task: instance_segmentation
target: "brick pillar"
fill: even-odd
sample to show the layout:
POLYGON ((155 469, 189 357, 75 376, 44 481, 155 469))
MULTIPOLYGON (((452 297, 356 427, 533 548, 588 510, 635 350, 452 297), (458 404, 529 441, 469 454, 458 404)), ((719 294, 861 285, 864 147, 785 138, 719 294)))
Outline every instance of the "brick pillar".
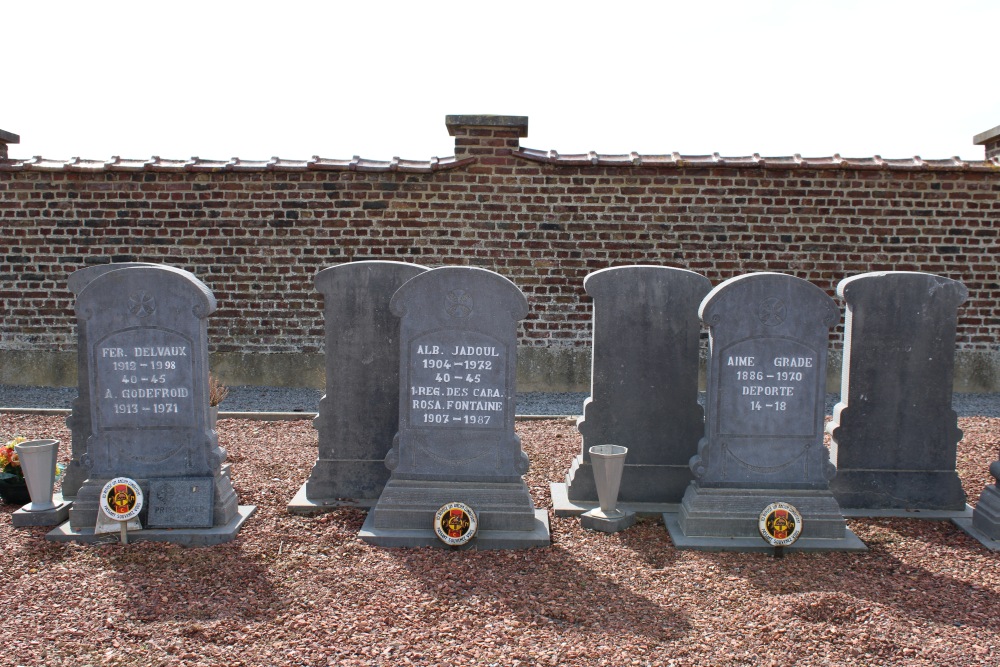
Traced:
POLYGON ((974 144, 984 146, 986 159, 996 158, 1000 158, 1000 126, 998 126, 977 135, 973 139, 974 144))
POLYGON ((510 156, 512 152, 520 148, 519 139, 528 135, 528 116, 476 115, 447 115, 446 124, 450 135, 455 137, 455 156, 457 160, 473 157, 479 158, 480 164, 505 164, 511 160, 510 156))
POLYGON ((18 135, 2 130, 0 130, 0 160, 6 160, 8 157, 8 144, 19 144, 20 138, 18 135))

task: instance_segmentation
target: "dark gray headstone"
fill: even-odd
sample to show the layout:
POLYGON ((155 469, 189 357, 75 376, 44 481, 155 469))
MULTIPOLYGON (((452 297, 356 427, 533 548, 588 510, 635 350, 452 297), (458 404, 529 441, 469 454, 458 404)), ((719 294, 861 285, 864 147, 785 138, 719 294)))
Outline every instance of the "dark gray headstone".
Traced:
POLYGON ((658 266, 629 266, 604 269, 586 276, 583 287, 593 298, 593 352, 591 394, 584 404, 584 415, 577 425, 583 437, 582 452, 574 460, 566 481, 569 501, 598 503, 589 447, 614 443, 628 448, 618 500, 622 503, 678 504, 692 478, 689 462, 704 434, 704 412, 698 401, 699 345, 701 326, 697 308, 712 287, 708 279, 692 271, 658 266))
POLYGON ((804 280, 777 273, 755 273, 731 279, 716 287, 701 304, 700 315, 710 329, 705 436, 690 463, 695 479, 684 496, 677 522, 682 538, 743 538, 760 545, 758 514, 773 501, 789 502, 800 510, 810 538, 829 542, 829 548, 864 548, 859 544, 846 544, 846 524, 828 485, 835 471, 823 442, 826 367, 829 330, 837 323, 839 313, 833 300, 819 288, 804 280))
MULTIPOLYGON (((87 470, 87 479, 80 488, 69 518, 73 531, 94 527, 97 516, 100 490, 109 479, 120 476, 134 478, 148 495, 151 481, 167 478, 206 478, 211 489, 213 525, 225 526, 238 517, 237 498, 227 477, 219 475, 223 456, 210 422, 208 395, 207 317, 216 309, 215 298, 206 286, 189 273, 165 267, 135 266, 111 271, 92 280, 78 295, 76 309, 86 347, 91 432, 81 463, 87 470)), ((139 520, 148 525, 149 506, 145 506, 139 520)), ((196 528, 201 527, 180 519, 174 526, 196 528)))
MULTIPOLYGON (((86 470, 80 463, 81 458, 86 452, 86 444, 91 432, 90 413, 91 409, 87 343, 86 320, 77 320, 77 343, 78 359, 77 363, 78 393, 72 405, 72 411, 66 422, 71 431, 71 459, 61 483, 61 489, 64 497, 74 497, 86 478, 86 470)), ((82 290, 94 280, 108 272, 136 266, 157 266, 149 263, 113 263, 93 266, 80 269, 71 274, 68 280, 68 289, 78 298, 82 290)))
POLYGON ((1000 460, 993 462, 990 466, 989 471, 995 482, 984 489, 973 512, 971 531, 968 526, 959 523, 959 525, 978 538, 986 546, 995 551, 1000 551, 1000 460))
MULTIPOLYGON (((512 282, 493 272, 477 268, 449 267, 422 273, 404 284, 391 299, 391 309, 400 319, 399 433, 385 461, 391 475, 361 534, 366 541, 387 546, 405 545, 392 539, 396 531, 415 531, 427 538, 425 544, 438 544, 432 533, 434 513, 448 502, 463 502, 477 513, 481 533, 500 532, 515 534, 506 547, 538 546, 540 522, 523 478, 529 462, 514 431, 517 324, 528 312, 526 299, 512 282)), ((547 522, 544 526, 544 543, 548 543, 547 522)))
POLYGON ((920 510, 965 510, 966 497, 956 470, 957 444, 962 436, 952 404, 957 309, 966 299, 969 291, 958 281, 928 274, 908 272, 866 273, 843 280, 837 288, 847 307, 841 396, 828 429, 832 437, 831 456, 839 471, 830 485, 842 508, 920 510))
POLYGON ((319 433, 318 458, 304 487, 306 502, 290 505, 290 511, 308 511, 324 506, 336 506, 342 498, 370 507, 377 500, 389 476, 384 460, 399 425, 399 319, 390 311, 389 304, 393 295, 404 283, 428 269, 400 262, 364 261, 330 267, 319 272, 315 280, 318 291, 324 296, 326 383, 326 393, 320 401, 319 414, 314 423, 319 433))

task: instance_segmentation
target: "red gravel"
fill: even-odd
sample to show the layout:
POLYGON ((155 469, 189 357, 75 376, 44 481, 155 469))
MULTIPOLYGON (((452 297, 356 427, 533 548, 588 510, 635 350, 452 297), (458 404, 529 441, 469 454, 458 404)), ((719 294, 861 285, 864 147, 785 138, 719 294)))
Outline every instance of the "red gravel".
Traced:
MULTIPOLYGON (((778 665, 901 664, 910 665, 1000 665, 1000 558, 947 522, 908 520, 852 520, 849 525, 871 549, 865 554, 790 554, 780 561, 761 554, 717 554, 674 550, 660 519, 647 519, 625 532, 609 535, 582 530, 577 519, 552 518, 553 547, 528 551, 482 552, 375 548, 356 539, 365 514, 347 509, 312 518, 287 515, 284 506, 307 476, 315 457, 317 437, 309 422, 220 421, 219 435, 234 465, 234 483, 242 503, 259 507, 234 543, 208 548, 188 548, 156 543, 91 546, 45 542, 45 528, 13 530, 8 517, 0 515, 0 619, 0 665, 778 665)), ((533 464, 527 479, 537 505, 549 508, 548 480, 561 480, 581 442, 571 421, 518 422, 517 428, 533 464)), ((987 469, 1000 450, 1000 419, 963 418, 958 467, 972 504, 989 481, 987 469)), ((64 460, 70 437, 61 417, 1 416, 0 442, 16 435, 61 438, 64 460)))

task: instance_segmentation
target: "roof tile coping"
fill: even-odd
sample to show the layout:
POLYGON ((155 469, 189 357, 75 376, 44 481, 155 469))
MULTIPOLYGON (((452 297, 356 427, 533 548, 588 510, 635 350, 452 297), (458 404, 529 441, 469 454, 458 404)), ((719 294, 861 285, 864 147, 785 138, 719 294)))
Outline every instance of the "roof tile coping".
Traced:
POLYGON ((13 144, 17 144, 21 141, 19 135, 14 134, 1 129, 0 130, 0 143, 13 144))
POLYGON ((973 141, 974 145, 984 145, 989 142, 990 144, 994 140, 1000 139, 1000 125, 999 125, 991 129, 978 134, 974 136, 973 141))
POLYGON ((513 152, 515 156, 535 162, 561 166, 644 167, 650 168, 667 167, 682 168, 686 167, 773 168, 802 168, 892 170, 997 170, 1000 166, 1000 159, 996 158, 982 161, 966 161, 956 156, 952 158, 925 160, 918 156, 904 159, 884 159, 878 155, 867 158, 845 158, 836 153, 832 156, 804 158, 798 153, 792 156, 762 157, 756 153, 750 156, 725 157, 716 152, 710 155, 682 155, 676 152, 662 155, 645 155, 634 152, 627 154, 599 154, 593 151, 583 154, 560 154, 554 150, 547 151, 526 148, 513 152))
MULTIPOLYGON (((554 150, 547 151, 525 148, 513 152, 514 156, 533 162, 565 167, 588 166, 631 168, 697 168, 701 167, 786 169, 793 168, 828 169, 974 171, 1000 171, 1000 156, 981 161, 965 161, 958 157, 924 160, 918 156, 902 159, 884 159, 878 155, 866 158, 844 158, 839 155, 803 158, 799 153, 792 156, 762 157, 756 153, 750 156, 682 155, 678 153, 645 155, 635 152, 624 154, 599 154, 593 151, 581 154, 560 154, 554 150)), ((228 160, 207 160, 196 157, 188 159, 165 159, 155 155, 149 159, 124 159, 115 155, 110 161, 75 158, 68 160, 55 160, 37 156, 28 160, 0 160, 0 171, 63 171, 85 173, 105 172, 249 172, 272 171, 285 172, 332 171, 428 173, 459 168, 476 162, 477 158, 434 157, 426 161, 407 160, 396 157, 388 161, 372 160, 354 156, 350 160, 315 157, 308 160, 291 160, 275 157, 268 160, 246 160, 235 157, 228 160)))
POLYGON ((453 156, 444 158, 434 157, 426 161, 407 160, 396 157, 389 161, 368 160, 355 155, 351 160, 335 160, 315 156, 309 160, 291 160, 275 157, 268 160, 247 160, 236 157, 227 160, 207 160, 196 157, 188 159, 165 159, 155 155, 149 159, 124 159, 115 155, 109 161, 75 158, 68 160, 55 160, 36 156, 28 160, 0 160, 0 171, 29 171, 113 172, 242 172, 277 171, 293 172, 314 171, 350 171, 373 172, 429 173, 458 168, 475 162, 476 158, 457 159, 453 156))

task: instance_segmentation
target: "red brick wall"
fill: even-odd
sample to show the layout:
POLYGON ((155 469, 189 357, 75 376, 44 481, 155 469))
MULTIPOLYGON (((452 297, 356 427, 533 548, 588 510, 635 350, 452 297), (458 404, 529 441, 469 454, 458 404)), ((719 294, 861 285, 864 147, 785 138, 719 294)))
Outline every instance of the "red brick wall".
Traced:
POLYGON ((0 304, 0 350, 73 350, 73 304, 65 283, 69 274, 82 267, 108 261, 162 262, 192 271, 212 289, 220 304, 209 329, 214 352, 319 352, 322 344, 321 302, 311 283, 316 271, 333 264, 362 259, 404 260, 430 266, 465 264, 486 267, 507 276, 527 294, 532 311, 523 327, 522 344, 532 346, 586 346, 590 315, 581 281, 590 272, 613 265, 653 263, 687 268, 706 275, 714 284, 749 271, 780 271, 808 279, 833 294, 839 279, 871 270, 927 271, 963 281, 971 294, 960 314, 959 347, 998 352, 1000 343, 1000 163, 843 162, 835 158, 814 161, 623 156, 557 156, 517 149, 525 128, 457 126, 455 158, 434 163, 177 163, 133 164, 0 162, 0 304))

